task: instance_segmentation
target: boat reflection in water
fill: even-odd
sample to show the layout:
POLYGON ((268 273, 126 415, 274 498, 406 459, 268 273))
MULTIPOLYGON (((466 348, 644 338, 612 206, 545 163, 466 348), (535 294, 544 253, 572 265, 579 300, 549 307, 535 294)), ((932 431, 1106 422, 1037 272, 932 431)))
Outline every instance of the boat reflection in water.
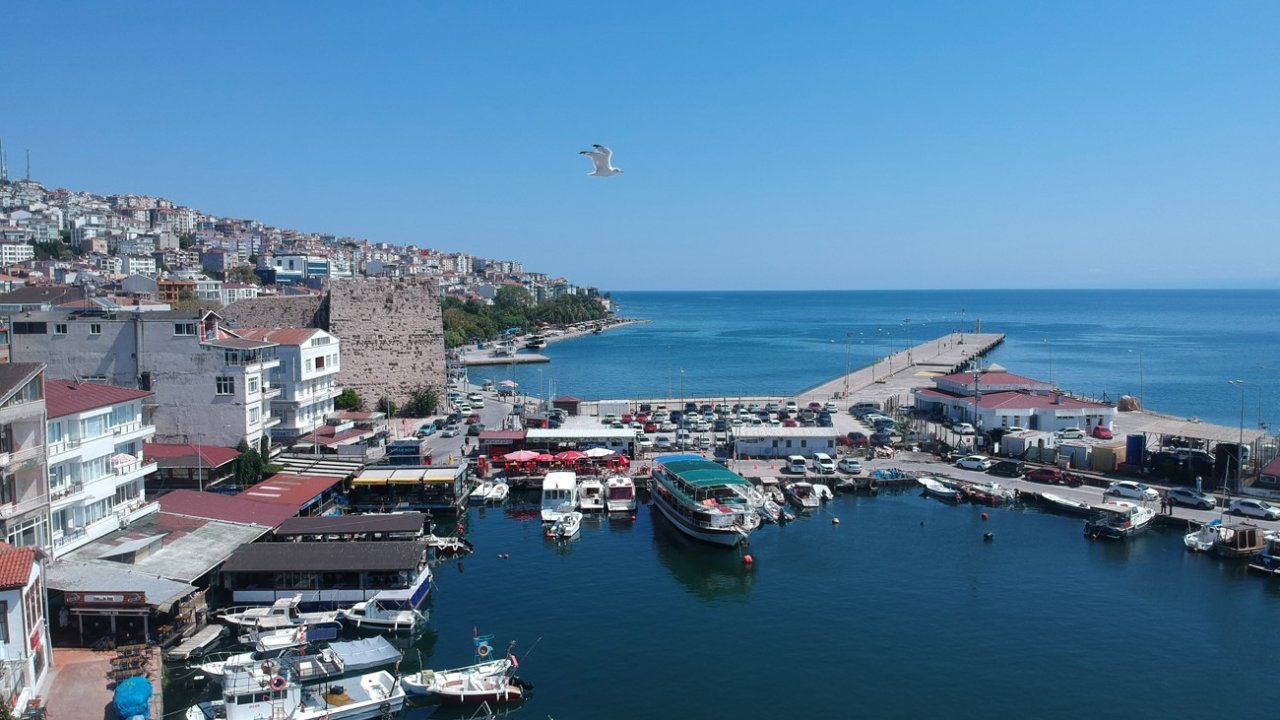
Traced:
POLYGON ((737 595, 745 595, 753 583, 754 571, 744 565, 741 554, 735 552, 729 553, 691 538, 670 525, 653 505, 648 505, 649 520, 653 530, 654 545, 659 561, 684 588, 690 594, 705 599, 714 599, 737 595))

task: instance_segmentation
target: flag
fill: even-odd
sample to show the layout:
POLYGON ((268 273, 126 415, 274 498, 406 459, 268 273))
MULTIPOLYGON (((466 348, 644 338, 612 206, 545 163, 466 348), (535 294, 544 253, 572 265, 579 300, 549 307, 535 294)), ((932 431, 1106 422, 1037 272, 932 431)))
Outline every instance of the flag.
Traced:
POLYGON ((517 657, 513 654, 509 655, 513 669, 519 669, 519 663, 517 657))

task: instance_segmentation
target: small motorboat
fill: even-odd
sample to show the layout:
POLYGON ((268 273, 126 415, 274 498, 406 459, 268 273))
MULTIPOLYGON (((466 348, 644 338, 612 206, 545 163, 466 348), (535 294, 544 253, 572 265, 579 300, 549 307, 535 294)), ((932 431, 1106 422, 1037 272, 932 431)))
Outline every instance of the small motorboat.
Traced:
POLYGON ((584 478, 579 482, 578 495, 578 509, 584 512, 601 512, 605 510, 606 505, 604 493, 604 484, 597 478, 584 478))
POLYGON ((485 501, 488 504, 501 504, 505 502, 509 496, 510 490, 509 486, 506 482, 494 481, 492 489, 486 494, 485 501))
POLYGON ((959 502, 962 497, 960 492, 955 488, 949 484, 936 478, 927 477, 917 479, 926 494, 947 502, 959 502))
POLYGON ((1046 507, 1051 510, 1069 515, 1086 516, 1093 514, 1094 510, 1093 506, 1084 501, 1069 498, 1052 493, 1045 492, 1040 495, 1046 507))
POLYGON ((469 495, 469 502, 473 504, 480 504, 486 502, 488 495, 493 490, 494 482, 489 480, 485 480, 478 483, 469 495))
POLYGON ((806 481, 796 481, 785 484, 784 491, 787 499, 798 508, 802 510, 811 510, 820 507, 820 501, 813 484, 806 481))
POLYGON ((269 606, 232 607, 220 611, 216 616, 217 620, 248 630, 271 630, 287 628, 310 627, 316 625, 332 625, 337 623, 338 615, 333 611, 301 612, 297 609, 303 600, 301 594, 288 598, 280 598, 269 606))
POLYGON ((491 634, 474 638, 475 649, 474 664, 447 670, 425 670, 402 677, 401 684, 408 694, 430 696, 431 700, 441 703, 457 704, 514 703, 523 699, 525 690, 532 687, 513 674, 519 667, 519 662, 509 645, 506 657, 496 658, 491 634))
POLYGON ((357 603, 351 607, 338 610, 342 618, 355 627, 365 627, 398 631, 413 631, 420 621, 425 621, 426 617, 422 612, 416 609, 405 607, 403 601, 383 599, 380 593, 369 600, 357 603))
POLYGON ((820 502, 830 501, 830 500, 834 499, 834 494, 828 485, 820 483, 813 483, 813 492, 820 502))
POLYGON ((1222 527, 1221 535, 1214 544, 1214 552, 1222 558, 1247 558, 1255 556, 1263 550, 1266 544, 1264 531, 1258 526, 1246 523, 1236 523, 1222 527))
POLYGON ((637 505, 634 481, 630 478, 625 476, 611 476, 605 482, 606 509, 610 512, 635 512, 637 505))
POLYGON ((1224 534, 1225 530, 1221 519, 1215 518, 1192 531, 1184 535, 1184 543, 1188 550, 1195 552, 1211 552, 1218 541, 1224 534))
POLYGON ((571 539, 579 534, 583 517, 583 513, 579 511, 573 511, 563 516, 552 525, 548 531, 548 536, 560 540, 566 540, 571 539))

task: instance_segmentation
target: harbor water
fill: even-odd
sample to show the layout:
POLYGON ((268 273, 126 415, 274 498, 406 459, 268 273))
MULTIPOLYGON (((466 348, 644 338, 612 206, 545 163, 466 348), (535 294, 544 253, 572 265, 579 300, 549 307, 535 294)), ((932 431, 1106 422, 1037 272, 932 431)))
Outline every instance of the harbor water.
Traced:
POLYGON ((574 395, 588 400, 651 397, 733 397, 795 394, 923 340, 982 323, 983 331, 1006 333, 1007 341, 987 358, 1021 375, 1050 380, 1077 394, 1114 399, 1125 393, 1141 397, 1149 409, 1230 425, 1241 422, 1241 390, 1226 384, 1229 379, 1243 379, 1244 423, 1248 428, 1275 418, 1275 396, 1268 391, 1280 366, 1273 359, 1280 351, 1280 291, 1165 290, 1121 291, 966 290, 944 291, 632 292, 613 294, 623 316, 652 321, 546 347, 551 364, 472 368, 472 378, 514 378, 529 395, 574 395))

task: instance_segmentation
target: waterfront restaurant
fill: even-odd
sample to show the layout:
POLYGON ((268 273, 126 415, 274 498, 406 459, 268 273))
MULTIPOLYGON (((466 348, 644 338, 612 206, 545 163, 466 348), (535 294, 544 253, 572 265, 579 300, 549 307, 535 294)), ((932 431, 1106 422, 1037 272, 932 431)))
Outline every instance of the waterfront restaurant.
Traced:
POLYGON ((283 522, 272 534, 273 541, 294 542, 409 541, 422 539, 427 515, 417 512, 380 514, 347 514, 327 516, 294 517, 283 522))
POLYGON ((386 542, 257 543, 240 546, 224 563, 220 574, 223 584, 232 594, 232 602, 239 604, 270 604, 280 599, 300 596, 303 605, 328 607, 346 606, 369 599, 383 591, 407 591, 406 604, 417 608, 429 592, 428 544, 420 541, 386 542))
POLYGON ((413 510, 455 513, 465 506, 470 489, 471 473, 468 463, 462 463, 455 466, 386 466, 368 467, 352 480, 348 496, 350 510, 358 512, 395 512, 413 510))

